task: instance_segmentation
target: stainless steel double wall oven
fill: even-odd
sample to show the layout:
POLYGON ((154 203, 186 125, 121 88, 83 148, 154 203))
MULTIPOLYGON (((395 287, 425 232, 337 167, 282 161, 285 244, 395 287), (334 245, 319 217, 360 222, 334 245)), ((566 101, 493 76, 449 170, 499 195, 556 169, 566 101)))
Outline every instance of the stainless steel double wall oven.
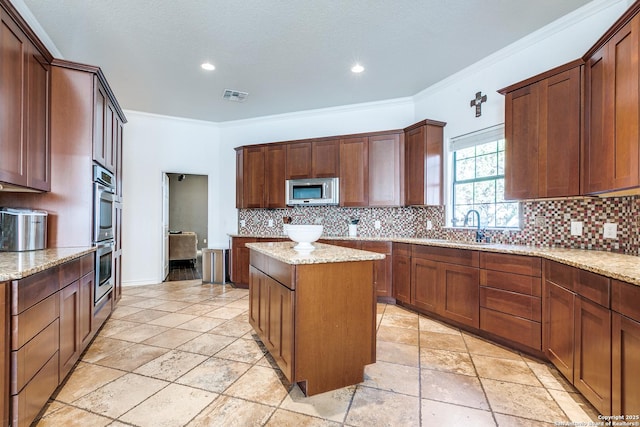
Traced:
POLYGON ((114 175, 106 169, 98 165, 93 165, 93 172, 94 202, 94 223, 93 242, 97 249, 96 254, 95 277, 94 304, 99 305, 113 287, 113 274, 112 269, 113 261, 114 239, 114 217, 115 183, 114 175))

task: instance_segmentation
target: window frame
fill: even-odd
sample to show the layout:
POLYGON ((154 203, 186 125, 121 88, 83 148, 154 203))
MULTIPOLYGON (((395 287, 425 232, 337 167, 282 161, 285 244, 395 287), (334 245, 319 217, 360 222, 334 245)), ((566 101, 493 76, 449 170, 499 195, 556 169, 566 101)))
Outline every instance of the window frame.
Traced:
MULTIPOLYGON (((456 207, 455 203, 456 199, 456 185, 465 184, 472 184, 484 182, 495 182, 505 178, 504 171, 504 166, 501 174, 498 174, 499 166, 497 162, 500 151, 499 140, 505 140, 504 123, 475 131, 462 135, 456 137, 450 138, 448 146, 448 162, 449 170, 447 182, 448 203, 445 214, 445 228, 466 228, 472 226, 464 226, 462 223, 463 219, 455 217, 456 207), (457 181, 458 163, 456 152, 463 149, 480 146, 492 142, 497 142, 496 149, 491 155, 496 156, 496 175, 477 177, 477 169, 473 171, 475 177, 457 181)), ((513 226, 499 225, 487 225, 487 218, 481 219, 480 227, 485 229, 494 230, 519 230, 522 226, 522 208, 521 203, 514 201, 504 201, 498 202, 497 194, 494 194, 493 201, 490 203, 495 207, 503 203, 513 203, 517 205, 517 212, 518 224, 513 226)), ((475 151, 473 158, 475 163, 478 158, 488 154, 479 154, 475 151)), ((475 218, 473 218, 473 227, 476 227, 475 218)))

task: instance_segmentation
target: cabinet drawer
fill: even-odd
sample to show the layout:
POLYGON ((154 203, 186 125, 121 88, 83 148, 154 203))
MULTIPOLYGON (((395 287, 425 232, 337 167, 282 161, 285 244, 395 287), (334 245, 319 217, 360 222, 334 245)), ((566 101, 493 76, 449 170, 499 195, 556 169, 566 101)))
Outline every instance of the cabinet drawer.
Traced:
POLYGON ((18 315, 11 317, 11 328, 12 332, 11 349, 17 350, 29 341, 52 322, 59 317, 59 294, 55 293, 29 309, 18 315))
POLYGON ((81 259, 79 258, 60 265, 59 270, 59 290, 81 277, 81 259))
POLYGON ((11 314, 16 315, 22 312, 26 309, 41 301, 52 294, 58 291, 58 267, 54 267, 41 272, 16 281, 12 281, 12 301, 11 314))
POLYGON ((640 306, 638 303, 640 300, 640 286, 627 283, 616 280, 612 280, 611 309, 632 319, 640 322, 640 306))
POLYGON ((500 271, 530 276, 541 277, 541 261, 539 258, 527 256, 507 254, 484 252, 480 252, 480 268, 500 271))
POLYGON ((513 315, 540 322, 541 320, 541 298, 492 288, 480 287, 480 306, 504 313, 513 315))
POLYGON ((553 261, 545 260, 543 264, 544 274, 545 280, 548 280, 564 288, 574 291, 574 268, 570 266, 553 261))
POLYGON ((480 269, 480 285, 528 295, 537 296, 541 296, 541 279, 538 277, 534 277, 525 275, 502 272, 498 271, 480 269))
POLYGON ((19 394, 13 395, 11 399, 12 413, 11 417, 12 419, 11 425, 15 427, 29 426, 47 402, 49 398, 58 385, 58 353, 56 353, 24 388, 19 394))
POLYGON ((59 336, 59 322, 57 319, 38 334, 21 348, 19 350, 11 352, 12 364, 11 393, 16 395, 21 390, 58 350, 59 336))
POLYGON ((85 255, 80 259, 81 267, 81 277, 86 275, 91 272, 93 272, 95 268, 94 255, 93 253, 85 255))
POLYGON ((290 265, 272 258, 254 250, 251 250, 250 255, 250 265, 279 282, 290 289, 294 289, 294 284, 293 275, 294 267, 290 265))
POLYGON ((392 246, 390 242, 380 241, 363 241, 361 248, 362 250, 374 252, 383 254, 387 255, 391 255, 392 251, 392 246))
POLYGON ((541 325, 540 323, 485 308, 480 308, 480 329, 511 341, 516 342, 537 350, 541 350, 541 325))
POLYGON ((477 251, 461 249, 429 246, 417 245, 413 245, 412 250, 412 255, 413 257, 454 264, 474 267, 478 267, 479 263, 479 256, 477 251))
POLYGON ((393 255, 396 255, 410 257, 411 255, 412 250, 412 246, 410 244, 398 243, 393 243, 393 255))
POLYGON ((590 272, 584 270, 576 269, 576 276, 575 291, 580 295, 596 303, 608 308, 610 307, 610 279, 606 277, 590 272))

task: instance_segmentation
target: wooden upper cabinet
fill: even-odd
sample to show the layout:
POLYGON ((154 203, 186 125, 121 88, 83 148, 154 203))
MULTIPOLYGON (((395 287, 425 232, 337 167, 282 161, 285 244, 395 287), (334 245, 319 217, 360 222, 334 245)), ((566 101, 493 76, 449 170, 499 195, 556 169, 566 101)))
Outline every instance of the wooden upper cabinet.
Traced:
POLYGON ((369 196, 368 179, 369 175, 368 148, 368 137, 354 137, 340 140, 340 206, 368 206, 369 196))
POLYGON ((286 208, 285 191, 285 185, 286 145, 281 144, 265 146, 264 163, 264 167, 265 173, 264 177, 265 185, 264 207, 269 208, 286 208))
POLYGON ((0 9, 0 61, 2 65, 0 72, 0 97, 3 103, 0 114, 0 181, 11 184, 44 191, 50 191, 50 175, 49 98, 50 72, 49 62, 16 23, 4 10, 0 9))
POLYGON ((505 199, 516 200, 549 197, 574 196, 579 194, 580 134, 581 78, 581 61, 575 61, 498 91, 505 94, 505 199))
POLYGON ((446 123, 426 120, 415 124, 405 129, 405 205, 441 205, 443 201, 443 128, 446 123))
POLYGON ((287 155, 286 168, 286 179, 299 179, 312 178, 335 177, 339 176, 339 139, 320 139, 322 140, 305 141, 286 143, 286 151, 287 155))
POLYGON ((640 135, 639 128, 640 106, 640 92, 639 88, 640 70, 638 59, 640 52, 640 17, 637 13, 640 6, 636 4, 619 22, 628 21, 615 31, 603 44, 599 43, 585 55, 586 64, 585 136, 583 164, 583 194, 589 194, 622 190, 640 186, 640 135))
POLYGON ((107 116, 108 96, 105 90, 99 83, 97 76, 94 79, 94 125, 93 154, 93 160, 108 169, 108 155, 109 149, 107 145, 107 116))
POLYGON ((243 208, 260 208, 264 206, 265 184, 264 180, 265 176, 265 151, 264 147, 250 147, 244 149, 243 158, 243 168, 244 172, 243 185, 243 208))
POLYGON ((538 111, 539 85, 532 85, 507 94, 505 102, 505 199, 526 199, 536 197, 538 190, 538 144, 539 122, 538 111))
POLYGON ((236 148, 236 208, 239 209, 245 208, 244 201, 244 152, 242 148, 236 148))
POLYGON ((311 160, 312 164, 311 173, 311 177, 316 178, 331 178, 339 176, 340 170, 339 165, 340 161, 339 157, 340 153, 340 143, 339 139, 332 139, 328 140, 324 140, 312 141, 312 153, 311 160))
POLYGON ((369 195, 368 206, 398 206, 402 205, 404 201, 403 186, 404 180, 402 175, 404 160, 404 147, 403 143, 404 137, 402 133, 393 133, 395 134, 372 136, 368 138, 368 187, 369 195))
POLYGON ((302 179, 311 177, 312 163, 312 142, 295 142, 286 144, 286 179, 302 179))

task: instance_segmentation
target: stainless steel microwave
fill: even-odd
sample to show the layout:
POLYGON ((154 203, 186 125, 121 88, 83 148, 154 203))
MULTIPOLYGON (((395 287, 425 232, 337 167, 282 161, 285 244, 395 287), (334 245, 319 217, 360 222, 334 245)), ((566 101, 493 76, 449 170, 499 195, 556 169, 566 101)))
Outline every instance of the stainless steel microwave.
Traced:
POLYGON ((286 180, 286 195, 287 205, 293 206, 294 205, 312 206, 325 205, 338 205, 339 201, 339 178, 318 178, 286 180))

